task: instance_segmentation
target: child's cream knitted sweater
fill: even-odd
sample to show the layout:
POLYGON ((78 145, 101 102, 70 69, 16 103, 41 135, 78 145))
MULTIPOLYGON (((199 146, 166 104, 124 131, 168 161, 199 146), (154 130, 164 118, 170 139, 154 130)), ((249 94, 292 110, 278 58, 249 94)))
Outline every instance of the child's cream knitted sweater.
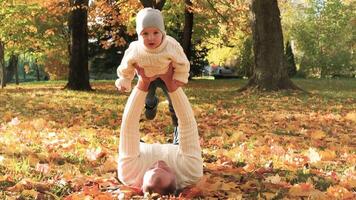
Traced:
POLYGON ((191 106, 186 96, 181 88, 169 94, 177 116, 179 121, 179 145, 167 144, 150 144, 140 143, 139 124, 140 116, 144 106, 147 93, 140 90, 135 87, 128 100, 124 111, 120 133, 119 155, 118 166, 118 177, 124 184, 137 187, 141 187, 144 173, 154 163, 159 160, 165 161, 171 169, 175 171, 177 178, 177 185, 179 189, 195 183, 203 176, 203 164, 197 126, 191 106))
POLYGON ((144 69, 144 72, 147 77, 153 77, 153 76, 166 73, 168 69, 170 64, 172 64, 174 72, 173 79, 185 83, 189 82, 188 81, 189 72, 190 68, 190 64, 182 48, 178 42, 173 38, 171 36, 165 35, 160 46, 154 49, 149 49, 143 45, 143 41, 140 40, 132 42, 129 47, 125 52, 124 56, 121 63, 117 69, 117 73, 119 78, 118 84, 123 87, 127 89, 127 91, 131 91, 131 81, 133 80, 135 73, 135 66, 140 67, 144 69))

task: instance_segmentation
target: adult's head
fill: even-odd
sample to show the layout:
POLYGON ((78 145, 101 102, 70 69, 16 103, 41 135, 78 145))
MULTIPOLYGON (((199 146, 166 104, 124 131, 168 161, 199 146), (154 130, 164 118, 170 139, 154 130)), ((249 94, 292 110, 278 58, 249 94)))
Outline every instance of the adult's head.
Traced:
POLYGON ((143 183, 142 188, 143 192, 156 193, 163 195, 174 194, 176 190, 176 176, 174 172, 165 162, 160 160, 160 161, 155 162, 145 173, 143 179, 143 183))

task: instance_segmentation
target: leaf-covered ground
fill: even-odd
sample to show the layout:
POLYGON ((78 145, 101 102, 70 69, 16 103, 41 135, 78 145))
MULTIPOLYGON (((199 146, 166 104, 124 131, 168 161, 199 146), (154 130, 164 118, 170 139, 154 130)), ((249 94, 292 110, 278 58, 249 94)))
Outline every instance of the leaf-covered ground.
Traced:
MULTIPOLYGON (((356 80, 294 80, 299 85, 311 94, 295 93, 286 91, 269 93, 250 91, 238 94, 237 89, 246 82, 239 80, 194 80, 184 89, 192 104, 198 122, 204 161, 204 176, 198 184, 181 192, 176 198, 259 199, 356 199, 356 174, 355 170, 356 156, 356 80)), ((139 196, 134 189, 123 186, 116 178, 116 161, 122 112, 128 95, 117 94, 112 81, 91 83, 95 92, 77 92, 62 90, 64 82, 31 83, 18 86, 11 85, 0 91, 0 199, 90 199, 149 198, 158 199, 158 195, 139 196)), ((167 103, 159 91, 161 101, 158 116, 152 121, 142 120, 141 127, 142 139, 146 142, 168 142, 172 140, 172 128, 167 103)))

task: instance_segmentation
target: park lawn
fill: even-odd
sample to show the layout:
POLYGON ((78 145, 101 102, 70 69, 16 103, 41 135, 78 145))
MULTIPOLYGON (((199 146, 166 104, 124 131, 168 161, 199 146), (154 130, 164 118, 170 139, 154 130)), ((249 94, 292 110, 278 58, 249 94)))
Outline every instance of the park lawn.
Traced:
MULTIPOLYGON (((355 165, 356 161, 355 147, 356 141, 356 80, 309 80, 297 79, 293 81, 310 94, 289 91, 275 92, 264 92, 248 91, 240 93, 236 91, 246 83, 246 80, 192 80, 184 89, 192 105, 198 124, 204 161, 204 176, 196 186, 184 190, 179 196, 189 198, 281 199, 355 199, 356 181, 355 165)), ((95 92, 81 92, 62 90, 66 82, 52 82, 26 83, 18 86, 11 84, 0 92, 0 199, 108 199, 127 198, 137 195, 133 189, 121 185, 116 178, 116 164, 121 118, 128 94, 117 94, 112 81, 96 81, 91 83, 95 92)), ((171 125, 167 102, 159 91, 161 101, 157 117, 152 121, 142 120, 140 128, 144 142, 168 142, 172 140, 173 127, 171 125)))

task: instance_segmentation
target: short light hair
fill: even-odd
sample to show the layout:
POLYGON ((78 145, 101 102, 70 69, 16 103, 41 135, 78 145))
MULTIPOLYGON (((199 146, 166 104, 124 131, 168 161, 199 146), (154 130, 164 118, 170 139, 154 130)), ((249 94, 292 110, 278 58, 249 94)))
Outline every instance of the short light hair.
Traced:
POLYGON ((159 186, 161 182, 161 178, 158 179, 156 179, 154 183, 150 185, 143 185, 142 190, 144 191, 142 192, 147 192, 151 194, 154 193, 158 193, 162 195, 175 195, 177 189, 176 185, 176 181, 174 178, 171 183, 167 187, 163 188, 160 188, 162 189, 158 191, 155 189, 159 188, 159 186))

